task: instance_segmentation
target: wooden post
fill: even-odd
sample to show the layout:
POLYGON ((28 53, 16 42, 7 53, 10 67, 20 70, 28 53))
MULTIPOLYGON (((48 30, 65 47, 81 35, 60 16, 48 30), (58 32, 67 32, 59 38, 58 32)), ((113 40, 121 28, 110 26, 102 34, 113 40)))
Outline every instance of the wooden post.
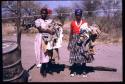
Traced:
POLYGON ((17 42, 19 50, 21 51, 21 27, 20 29, 21 21, 21 9, 20 11, 21 5, 21 1, 17 1, 17 42))

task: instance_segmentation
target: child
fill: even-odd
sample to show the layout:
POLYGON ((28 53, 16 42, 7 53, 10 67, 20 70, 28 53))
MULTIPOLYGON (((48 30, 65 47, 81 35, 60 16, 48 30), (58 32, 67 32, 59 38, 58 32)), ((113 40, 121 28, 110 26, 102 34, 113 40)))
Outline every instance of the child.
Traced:
POLYGON ((96 24, 92 24, 92 26, 90 26, 91 30, 92 30, 91 33, 90 37, 91 41, 90 46, 90 53, 91 51, 94 55, 95 53, 95 51, 93 47, 95 46, 95 41, 99 36, 101 32, 98 25, 96 24))

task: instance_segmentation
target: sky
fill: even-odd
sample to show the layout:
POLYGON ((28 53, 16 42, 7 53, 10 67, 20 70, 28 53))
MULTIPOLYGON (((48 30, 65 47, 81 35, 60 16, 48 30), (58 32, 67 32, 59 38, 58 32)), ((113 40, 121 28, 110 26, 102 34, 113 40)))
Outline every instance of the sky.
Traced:
POLYGON ((58 7, 61 6, 70 7, 74 4, 72 3, 77 3, 77 1, 63 1, 59 0, 57 1, 41 1, 39 2, 43 4, 46 5, 44 4, 48 5, 48 7, 53 9, 58 7))
POLYGON ((72 1, 41 1, 41 3, 46 4, 51 8, 53 9, 61 5, 64 6, 68 6, 72 5, 71 2, 72 1))
MULTIPOLYGON (((53 14, 57 12, 53 11, 54 9, 60 7, 58 6, 68 7, 73 8, 71 7, 75 4, 73 3, 79 3, 79 1, 77 0, 72 0, 74 1, 70 0, 56 0, 58 1, 55 0, 51 1, 53 0, 50 0, 46 1, 39 1, 38 3, 40 4, 41 2, 42 6, 48 5, 46 6, 51 9, 52 9, 53 13, 53 14)), ((36 2, 37 2, 37 1, 36 0, 36 2)))
MULTIPOLYGON (((60 7, 58 6, 71 7, 72 8, 75 2, 76 3, 80 3, 81 0, 47 0, 45 1, 35 1, 35 2, 40 4, 42 7, 46 5, 48 6, 46 7, 50 7, 48 8, 52 9, 53 13, 56 11, 53 11, 54 9, 60 7)), ((104 13, 100 14, 103 15, 103 14, 104 13)))

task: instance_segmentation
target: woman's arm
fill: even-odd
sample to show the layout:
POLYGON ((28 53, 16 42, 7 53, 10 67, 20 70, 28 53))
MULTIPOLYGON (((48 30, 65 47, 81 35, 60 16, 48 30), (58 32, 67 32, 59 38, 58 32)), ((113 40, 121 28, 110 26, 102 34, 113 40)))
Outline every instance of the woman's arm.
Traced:
POLYGON ((48 29, 44 29, 40 27, 37 27, 38 31, 41 33, 48 33, 53 34, 54 32, 52 30, 48 29))
POLYGON ((49 29, 45 29, 41 28, 41 19, 37 19, 35 22, 35 27, 38 29, 39 33, 48 33, 53 34, 54 32, 53 31, 49 29))
POLYGON ((68 47, 68 51, 70 49, 69 46, 69 45, 71 41, 73 32, 72 28, 72 24, 71 24, 69 37, 68 47))
POLYGON ((70 42, 72 38, 72 30, 70 30, 69 41, 70 42))

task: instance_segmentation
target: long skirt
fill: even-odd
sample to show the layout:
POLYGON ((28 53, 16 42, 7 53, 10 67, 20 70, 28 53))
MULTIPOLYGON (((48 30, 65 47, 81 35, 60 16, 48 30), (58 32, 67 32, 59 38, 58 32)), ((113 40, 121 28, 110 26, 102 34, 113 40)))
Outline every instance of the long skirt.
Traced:
POLYGON ((93 55, 87 54, 85 51, 85 47, 83 43, 80 47, 78 44, 77 44, 80 38, 81 37, 77 34, 74 34, 72 37, 72 39, 69 44, 70 54, 70 59, 69 60, 71 64, 76 63, 91 63, 94 59, 93 55))
MULTIPOLYGON (((43 42, 42 38, 42 34, 38 33, 35 38, 34 47, 36 59, 36 64, 45 63, 49 62, 49 57, 47 56, 45 56, 44 51, 45 50, 41 47, 43 47, 42 42, 43 44, 42 40, 43 42)), ((52 49, 50 48, 52 47, 47 45, 47 49, 52 49)))

